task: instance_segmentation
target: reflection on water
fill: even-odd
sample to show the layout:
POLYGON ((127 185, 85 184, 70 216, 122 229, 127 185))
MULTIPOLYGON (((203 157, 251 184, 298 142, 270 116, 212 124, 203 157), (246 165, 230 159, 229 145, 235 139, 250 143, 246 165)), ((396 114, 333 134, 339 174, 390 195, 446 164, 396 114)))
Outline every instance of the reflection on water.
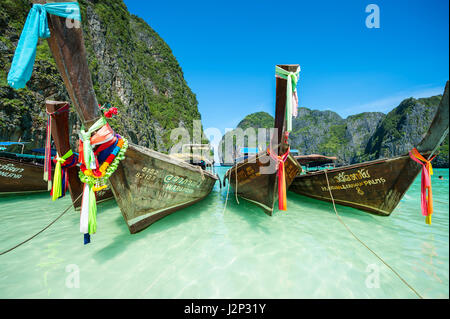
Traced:
MULTIPOLYGON (((227 188, 220 189, 218 182, 212 193, 205 200, 162 219, 140 233, 130 235, 116 203, 111 201, 100 204, 98 211, 98 233, 92 236, 92 243, 84 247, 82 236, 79 232, 79 212, 70 211, 42 234, 17 249, 0 257, 0 298, 342 298, 416 298, 415 294, 407 287, 386 267, 352 237, 338 221, 330 204, 288 192, 288 212, 276 212, 271 218, 256 206, 242 199, 237 203, 233 193, 229 194, 226 210, 223 214, 227 188)), ((425 298, 448 298, 449 268, 449 214, 448 170, 436 170, 433 179, 434 208, 433 225, 426 225, 420 210, 420 179, 416 180, 390 217, 375 216, 347 207, 337 206, 338 212, 348 226, 368 245, 380 255, 425 298), (445 180, 438 180, 438 175, 443 175, 445 180)), ((41 229, 60 214, 70 203, 69 196, 52 204, 47 193, 12 197, 0 197, 1 224, 0 251, 8 249, 41 229)), ((224 175, 226 168, 218 168, 220 174, 224 175)))

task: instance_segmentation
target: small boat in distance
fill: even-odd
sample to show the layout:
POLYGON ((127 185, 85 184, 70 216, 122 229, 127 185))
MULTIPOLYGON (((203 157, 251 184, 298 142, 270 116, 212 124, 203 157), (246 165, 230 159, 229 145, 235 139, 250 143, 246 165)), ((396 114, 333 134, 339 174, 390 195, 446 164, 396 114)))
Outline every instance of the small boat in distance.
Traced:
MULTIPOLYGON (((297 176, 290 187, 290 191, 319 200, 331 202, 326 175, 327 174, 331 191, 335 202, 342 205, 356 208, 374 214, 389 216, 398 204, 419 173, 422 167, 412 160, 409 154, 392 158, 381 159, 325 170, 307 171, 303 174, 297 176)), ((425 159, 430 160, 448 133, 449 127, 449 82, 447 82, 443 96, 434 118, 427 133, 416 148, 425 159)), ((318 166, 329 164, 334 159, 316 155, 296 157, 298 162, 303 165, 318 166)))
MULTIPOLYGON (((241 161, 238 162, 225 173, 224 180, 224 185, 227 178, 237 196, 261 206, 266 214, 272 215, 275 202, 279 199, 280 187, 288 188, 297 174, 301 171, 301 167, 289 152, 289 147, 285 133, 286 131, 286 116, 292 116, 286 110, 286 105, 288 81, 280 77, 276 77, 276 93, 275 128, 271 143, 271 149, 265 150, 256 154, 249 154, 249 152, 243 155, 241 161), (282 174, 285 181, 285 185, 279 185, 278 179, 280 166, 280 160, 284 162, 284 171, 282 174)), ((299 65, 279 65, 276 67, 288 72, 299 72, 299 65)))
POLYGON ((335 162, 337 159, 337 157, 333 157, 316 154, 312 154, 308 155, 300 155, 294 156, 294 157, 300 165, 305 166, 307 172, 309 168, 321 167, 325 166, 327 167, 331 166, 335 169, 335 162))
MULTIPOLYGON (((131 233, 139 232, 158 220, 174 212, 191 205, 205 198, 211 191, 219 176, 196 165, 190 164, 178 159, 138 145, 128 143, 124 159, 119 162, 114 173, 110 176, 109 181, 113 194, 131 233)), ((89 130, 102 116, 95 93, 87 61, 86 50, 81 27, 67 27, 64 18, 48 13, 48 24, 51 35, 47 40, 50 48, 75 109, 85 129, 89 130)), ((42 3, 46 1, 34 1, 34 3, 42 3)), ((92 132, 93 137, 99 130, 92 132)))
POLYGON ((22 142, 0 142, 0 147, 2 147, 2 151, 0 151, 0 194, 21 194, 37 192, 44 192, 48 191, 48 184, 43 179, 44 155, 24 154, 24 148, 26 143, 22 142), (21 153, 11 152, 6 151, 8 147, 21 146, 21 153))

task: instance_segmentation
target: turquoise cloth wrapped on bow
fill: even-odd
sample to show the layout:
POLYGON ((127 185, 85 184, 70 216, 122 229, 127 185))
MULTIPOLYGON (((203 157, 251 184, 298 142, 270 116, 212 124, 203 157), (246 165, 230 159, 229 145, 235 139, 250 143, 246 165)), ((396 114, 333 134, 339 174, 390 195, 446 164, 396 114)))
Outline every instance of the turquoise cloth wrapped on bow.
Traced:
POLYGON ((7 79, 9 85, 15 89, 19 89, 24 87, 31 77, 36 55, 36 48, 39 38, 50 38, 50 31, 48 27, 47 13, 76 20, 81 21, 80 9, 77 2, 65 2, 62 3, 34 4, 29 13, 18 43, 7 79))
POLYGON ((287 80, 286 101, 286 131, 289 132, 292 130, 292 116, 297 116, 298 97, 297 96, 296 88, 299 76, 300 68, 299 66, 295 72, 290 72, 283 69, 277 66, 276 67, 276 76, 287 80))

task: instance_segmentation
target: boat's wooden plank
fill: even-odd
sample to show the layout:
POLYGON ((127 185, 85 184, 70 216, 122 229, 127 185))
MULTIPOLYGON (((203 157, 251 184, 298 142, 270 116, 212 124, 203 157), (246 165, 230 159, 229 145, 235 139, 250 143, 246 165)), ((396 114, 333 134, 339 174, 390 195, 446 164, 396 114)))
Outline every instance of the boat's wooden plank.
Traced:
POLYGON ((48 186, 47 182, 43 180, 43 165, 41 164, 27 163, 12 159, 0 157, 0 194, 33 192, 42 191, 48 191, 48 186))
POLYGON ((170 213, 199 201, 210 193, 217 177, 208 172, 201 171, 200 167, 193 169, 186 167, 185 162, 181 165, 167 161, 156 152, 152 152, 154 156, 141 152, 132 144, 128 147, 126 159, 119 166, 117 170, 111 177, 111 182, 113 193, 132 234, 138 231, 170 213))

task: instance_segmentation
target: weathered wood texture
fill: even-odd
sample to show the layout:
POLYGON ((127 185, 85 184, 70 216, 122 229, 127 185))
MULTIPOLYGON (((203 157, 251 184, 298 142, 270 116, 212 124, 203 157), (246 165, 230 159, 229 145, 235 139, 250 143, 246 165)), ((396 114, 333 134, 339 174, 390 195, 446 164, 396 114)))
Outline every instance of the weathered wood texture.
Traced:
POLYGON ((41 192, 48 191, 48 186, 47 182, 43 180, 43 164, 39 163, 28 163, 18 160, 0 157, 0 194, 10 194, 34 192, 41 192))
MULTIPOLYGON (((278 198, 277 162, 265 152, 261 152, 257 156, 253 156, 234 166, 227 171, 226 176, 237 195, 262 207, 268 215, 272 215, 275 203, 278 198), (236 170, 237 172, 237 182, 236 179, 236 170)), ((300 167, 290 154, 285 163, 285 167, 286 187, 288 188, 297 174, 299 173, 300 167)))
MULTIPOLYGON (((395 208, 421 170, 421 166, 405 155, 399 157, 368 162, 327 170, 328 177, 334 200, 339 204, 356 208, 371 213, 388 216, 395 208)), ((430 158, 448 133, 449 127, 449 102, 448 98, 449 90, 449 83, 447 82, 444 94, 432 123, 427 133, 417 148, 425 158, 430 158)), ((289 190, 299 194, 326 201, 331 201, 324 171, 317 172, 296 176, 289 190)))
POLYGON ((203 171, 200 167, 185 163, 161 153, 131 144, 128 148, 124 162, 120 164, 117 170, 110 178, 113 192, 131 233, 138 232, 156 221, 181 208, 194 204, 208 195, 211 191, 217 179, 216 175, 208 171, 203 171))
MULTIPOLYGON (((335 202, 339 204, 356 208, 369 212, 382 215, 389 215, 397 205, 411 183, 420 171, 420 167, 407 164, 410 162, 409 155, 397 158, 370 162, 332 169, 327 171, 329 183, 335 202), (402 181, 398 184, 399 179, 402 181)), ((325 201, 331 201, 331 200, 324 171, 317 171, 309 174, 297 176, 294 180, 289 190, 302 195, 325 201)))

